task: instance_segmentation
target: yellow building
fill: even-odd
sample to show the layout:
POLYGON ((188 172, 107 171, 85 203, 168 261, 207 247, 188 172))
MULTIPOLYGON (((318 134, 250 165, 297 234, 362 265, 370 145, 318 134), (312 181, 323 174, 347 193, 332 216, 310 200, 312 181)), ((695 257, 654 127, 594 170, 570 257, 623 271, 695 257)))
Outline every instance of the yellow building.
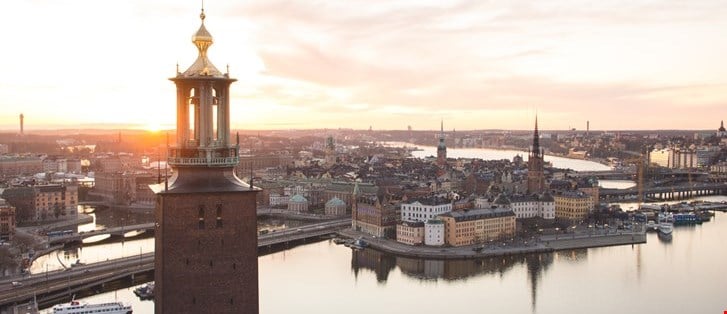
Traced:
POLYGON ((409 222, 405 221, 396 225, 397 242, 398 242, 410 245, 420 245, 424 243, 424 239, 425 229, 424 222, 409 222))
POLYGON ((505 208, 500 207, 496 208, 489 208, 464 211, 455 211, 438 216, 445 223, 445 244, 453 246, 459 246, 483 243, 492 239, 504 238, 513 236, 515 232, 515 215, 512 210, 505 208))
POLYGON ((34 220, 39 221, 63 219, 75 218, 77 215, 77 209, 78 187, 75 185, 42 185, 34 187, 35 191, 35 195, 34 200, 35 204, 35 215, 34 220))
POLYGON ((566 191, 558 193, 554 196, 555 202, 555 214, 557 219, 561 219, 568 220, 572 222, 579 222, 584 220, 590 212, 593 207, 593 198, 585 193, 578 191, 566 191))

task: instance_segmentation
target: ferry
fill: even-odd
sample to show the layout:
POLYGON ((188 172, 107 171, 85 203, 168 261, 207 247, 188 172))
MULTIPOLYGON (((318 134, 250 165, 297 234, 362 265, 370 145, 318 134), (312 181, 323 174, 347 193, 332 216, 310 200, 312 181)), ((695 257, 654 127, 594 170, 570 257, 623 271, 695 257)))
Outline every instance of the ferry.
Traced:
POLYGON ((74 300, 70 301, 72 302, 55 305, 52 309, 52 314, 76 314, 85 313, 92 314, 96 313, 111 314, 129 314, 133 313, 131 305, 126 305, 121 302, 115 302, 95 304, 91 304, 74 300))

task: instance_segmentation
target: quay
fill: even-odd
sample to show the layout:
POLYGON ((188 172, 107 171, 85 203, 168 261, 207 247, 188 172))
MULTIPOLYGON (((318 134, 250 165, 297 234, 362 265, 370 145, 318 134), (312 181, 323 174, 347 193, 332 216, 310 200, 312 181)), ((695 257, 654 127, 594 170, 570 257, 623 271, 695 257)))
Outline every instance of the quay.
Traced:
POLYGON ((646 230, 590 233, 565 234, 542 236, 537 239, 514 242, 495 242, 488 244, 480 244, 457 247, 443 247, 413 246, 386 239, 376 238, 366 234, 348 229, 338 232, 339 236, 352 239, 362 238, 373 249, 392 254, 405 257, 433 259, 475 259, 500 256, 552 252, 562 250, 566 250, 646 243, 646 230))

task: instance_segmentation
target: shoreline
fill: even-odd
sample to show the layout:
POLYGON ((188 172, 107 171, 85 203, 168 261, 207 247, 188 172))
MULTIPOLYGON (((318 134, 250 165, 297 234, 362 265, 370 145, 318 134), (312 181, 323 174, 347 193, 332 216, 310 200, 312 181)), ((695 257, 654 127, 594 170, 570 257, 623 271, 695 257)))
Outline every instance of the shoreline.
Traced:
POLYGON ((604 247, 611 246, 641 244, 646 243, 646 232, 625 232, 601 235, 573 234, 542 236, 536 241, 529 244, 525 242, 519 245, 497 242, 497 244, 481 244, 456 247, 449 247, 413 246, 386 239, 376 238, 358 231, 354 231, 349 228, 338 232, 339 236, 351 239, 363 238, 368 244, 368 248, 403 257, 446 260, 478 259, 492 257, 544 253, 566 250, 604 247), (484 247, 480 252, 473 249, 484 247))

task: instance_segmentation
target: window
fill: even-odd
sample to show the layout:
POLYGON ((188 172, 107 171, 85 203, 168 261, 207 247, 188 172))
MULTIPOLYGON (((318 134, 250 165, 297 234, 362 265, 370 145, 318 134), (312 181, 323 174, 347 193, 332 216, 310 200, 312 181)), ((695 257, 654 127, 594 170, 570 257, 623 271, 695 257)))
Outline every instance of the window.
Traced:
POLYGON ((200 205, 198 212, 198 229, 203 229, 205 228, 204 215, 204 206, 202 205, 200 205))
POLYGON ((222 228, 223 225, 222 220, 221 213, 222 215, 222 205, 220 204, 218 204, 216 210, 216 228, 222 228))

